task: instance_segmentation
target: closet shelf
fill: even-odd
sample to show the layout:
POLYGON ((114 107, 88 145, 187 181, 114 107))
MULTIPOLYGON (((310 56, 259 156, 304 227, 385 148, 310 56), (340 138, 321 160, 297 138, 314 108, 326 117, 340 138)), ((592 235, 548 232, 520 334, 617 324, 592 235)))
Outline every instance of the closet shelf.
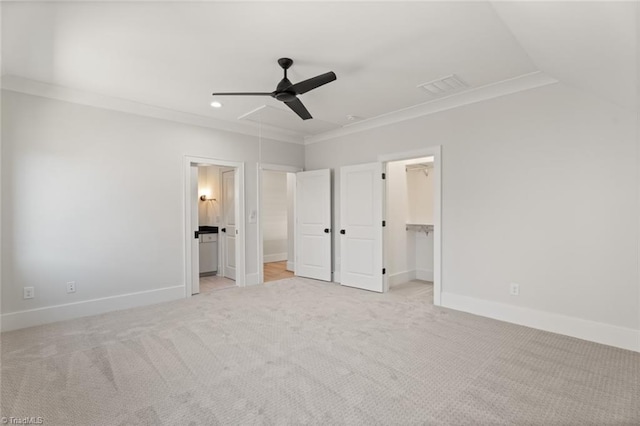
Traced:
POLYGON ((428 236, 430 232, 433 232, 434 228, 435 227, 431 224, 425 224, 407 223, 406 226, 406 230, 408 231, 423 232, 428 236))

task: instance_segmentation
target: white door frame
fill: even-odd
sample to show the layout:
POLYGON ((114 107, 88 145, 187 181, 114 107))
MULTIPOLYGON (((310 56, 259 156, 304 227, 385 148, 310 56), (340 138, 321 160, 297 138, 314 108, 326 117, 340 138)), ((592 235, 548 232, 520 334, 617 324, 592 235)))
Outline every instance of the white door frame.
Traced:
MULTIPOLYGON (((257 210, 258 246, 258 259, 259 279, 258 283, 263 284, 264 282, 264 246, 262 201, 263 197, 262 188, 262 171, 266 170, 283 172, 288 173, 295 173, 303 171, 303 168, 292 166, 267 163, 258 163, 257 166, 258 204, 257 210)), ((294 235, 296 226, 295 215, 295 202, 294 205, 294 235)), ((295 198, 295 190, 293 195, 295 198)))
MULTIPOLYGON (((434 167, 432 171, 434 179, 434 305, 441 306, 442 281, 441 268, 442 270, 442 231, 441 222, 442 200, 442 147, 439 145, 425 148, 420 150, 388 154, 378 155, 378 161, 382 163, 385 171, 387 162, 407 160, 423 157, 434 156, 434 167)), ((387 205, 385 201, 385 217, 387 217, 386 212, 387 205)))
POLYGON ((192 296, 192 288, 193 280, 200 277, 194 277, 192 271, 192 265, 194 253, 192 253, 192 241, 194 238, 194 232, 197 228, 199 224, 193 224, 191 218, 191 210, 194 200, 191 200, 191 166, 211 166, 232 167, 236 169, 236 182, 235 189, 237 204, 236 214, 238 227, 238 231, 236 247, 236 285, 244 287, 246 283, 245 250, 246 241, 245 234, 245 204, 244 163, 202 157, 190 156, 184 156, 184 231, 185 229, 184 248, 185 292, 185 297, 188 298, 192 296))

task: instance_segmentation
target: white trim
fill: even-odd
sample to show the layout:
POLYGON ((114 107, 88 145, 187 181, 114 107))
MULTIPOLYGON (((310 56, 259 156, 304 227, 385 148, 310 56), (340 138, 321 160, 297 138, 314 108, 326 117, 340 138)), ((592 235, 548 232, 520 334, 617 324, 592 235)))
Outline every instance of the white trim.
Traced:
MULTIPOLYGON (((15 92, 111 110, 164 120, 253 136, 258 134, 258 124, 247 121, 228 121, 200 115, 142 103, 120 98, 103 95, 83 90, 64 87, 11 75, 7 75, 2 78, 2 89, 15 92)), ((262 124, 261 129, 262 137, 298 144, 303 144, 303 134, 289 130, 262 124)))
POLYGON ((263 255, 263 263, 277 262, 286 261, 287 259, 288 253, 284 252, 286 253, 267 254, 263 255))
POLYGON ((405 271, 392 274, 389 274, 388 279, 388 288, 390 289, 401 284, 406 283, 415 279, 416 279, 416 270, 408 270, 410 271, 405 271))
POLYGON ((442 296, 442 302, 441 306, 486 317, 556 333, 594 342, 640 352, 640 330, 636 330, 608 324, 517 306, 444 292, 442 296))
POLYGON ((415 273, 416 277, 414 277, 418 280, 433 282, 434 272, 433 270, 417 269, 416 269, 415 273))
POLYGON ((66 320, 101 314, 108 312, 161 303, 183 298, 185 294, 185 285, 175 286, 107 297, 76 302, 2 314, 2 331, 8 331, 66 320))
POLYGON ((259 170, 280 171, 280 172, 295 173, 303 171, 303 168, 296 166, 286 165, 267 163, 259 163, 258 166, 259 170))
POLYGON ((258 285, 262 283, 260 280, 260 274, 256 273, 251 273, 253 274, 247 274, 246 279, 246 287, 251 286, 258 285))
POLYGON ((341 277, 340 272, 341 271, 337 270, 333 272, 333 282, 339 284, 341 283, 341 277))
MULTIPOLYGON (((302 167, 267 163, 257 163, 257 186, 258 190, 257 211, 257 226, 258 230, 257 235, 258 255, 259 283, 264 283, 264 271, 263 264, 267 261, 264 255, 264 246, 263 241, 264 235, 262 213, 262 171, 264 170, 277 171, 289 173, 295 173, 303 171, 302 167)), ((294 227, 295 225, 295 204, 294 202, 294 227)), ((287 260, 288 255, 286 254, 283 260, 287 260)), ((287 264, 287 268, 289 271, 289 261, 287 264)), ((295 265, 292 261, 291 266, 295 265)))
POLYGON ((294 272, 295 270, 295 262, 291 261, 287 261, 286 268, 287 272, 288 271, 294 272))
POLYGON ((192 272, 191 267, 192 257, 191 240, 194 232, 197 228, 197 224, 193 225, 191 220, 190 207, 191 209, 190 200, 191 180, 190 169, 193 164, 201 164, 225 167, 231 167, 236 169, 236 197, 238 204, 237 214, 238 216, 237 224, 236 263, 236 286, 243 287, 246 283, 246 261, 245 257, 246 249, 246 231, 245 200, 244 163, 224 160, 193 156, 184 156, 184 209, 183 214, 184 226, 184 260, 186 291, 184 296, 188 298, 192 296, 192 272))
POLYGON ((539 71, 537 71, 440 98, 387 113, 333 130, 310 136, 292 130, 244 120, 228 121, 124 99, 99 94, 83 90, 60 86, 12 75, 2 76, 1 87, 5 90, 122 112, 219 130, 254 136, 261 131, 262 137, 298 144, 312 144, 359 132, 368 130, 486 100, 556 83, 559 81, 539 71))
POLYGON ((442 147, 437 145, 418 150, 379 155, 377 160, 384 164, 391 161, 397 161, 430 156, 434 156, 433 167, 431 174, 434 180, 434 215, 433 219, 434 229, 433 235, 434 253, 434 266, 433 273, 434 293, 434 305, 441 306, 441 293, 443 288, 442 279, 442 228, 441 223, 442 201, 442 147))
POLYGON ((556 83, 557 80, 539 71, 526 74, 455 94, 388 113, 319 134, 305 137, 305 145, 316 143, 396 123, 474 103, 556 83))

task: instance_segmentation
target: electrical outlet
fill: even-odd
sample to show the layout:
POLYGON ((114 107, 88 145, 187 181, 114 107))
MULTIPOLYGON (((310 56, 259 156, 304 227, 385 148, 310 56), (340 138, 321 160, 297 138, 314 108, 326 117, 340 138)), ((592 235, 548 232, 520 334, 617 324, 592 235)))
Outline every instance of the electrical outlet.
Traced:
POLYGON ((76 291, 76 285, 75 281, 71 281, 73 282, 68 282, 66 283, 66 287, 67 293, 75 293, 76 291))
POLYGON ((519 294, 519 284, 513 283, 511 283, 510 286, 510 295, 514 296, 518 296, 519 294))
POLYGON ((34 287, 24 287, 23 290, 23 298, 26 299, 30 299, 34 298, 35 294, 34 287))

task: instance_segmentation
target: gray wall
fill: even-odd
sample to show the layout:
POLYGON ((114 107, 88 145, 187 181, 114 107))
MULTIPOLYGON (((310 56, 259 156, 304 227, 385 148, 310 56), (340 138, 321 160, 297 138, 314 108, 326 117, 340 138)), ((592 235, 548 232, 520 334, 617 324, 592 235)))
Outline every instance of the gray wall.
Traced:
MULTIPOLYGON (((156 289, 184 284, 184 155, 245 162, 246 213, 257 209, 257 184, 258 138, 90 107, 5 91, 2 97, 2 262, 2 314, 18 311, 156 289), (23 301, 23 286, 35 286, 36 298, 23 301), (78 290, 73 294, 66 294, 66 281, 76 281, 78 290)), ((302 167, 304 146, 263 139, 263 161, 302 167)), ((246 223, 247 274, 258 274, 257 225, 246 223)))
MULTIPOLYGON (((339 229, 339 166, 377 161, 380 154, 410 151, 433 145, 442 145, 442 192, 443 196, 442 217, 443 258, 442 291, 635 329, 639 328, 638 233, 638 168, 635 115, 630 111, 575 91, 560 83, 306 146, 306 169, 335 168, 334 228, 339 229), (520 297, 509 296, 510 282, 520 283, 520 297)), ((338 268, 341 260, 337 242, 334 263, 338 268)))

